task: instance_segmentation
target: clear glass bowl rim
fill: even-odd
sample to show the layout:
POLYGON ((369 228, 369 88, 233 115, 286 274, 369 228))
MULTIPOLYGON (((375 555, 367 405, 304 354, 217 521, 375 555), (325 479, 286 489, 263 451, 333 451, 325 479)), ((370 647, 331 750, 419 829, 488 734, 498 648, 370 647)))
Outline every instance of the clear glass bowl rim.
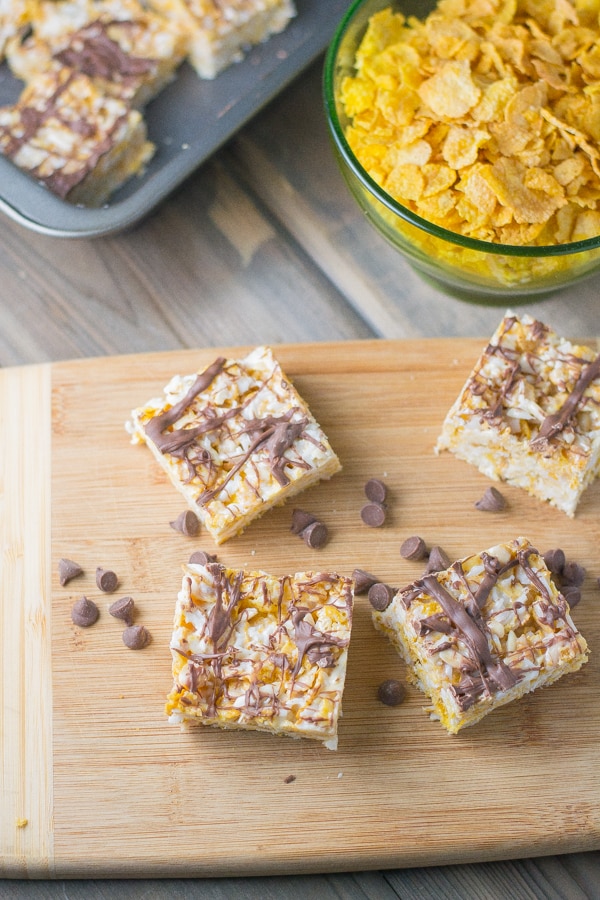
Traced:
MULTIPOLYGON (((354 0, 340 22, 328 47, 325 58, 323 80, 324 103, 330 131, 336 146, 349 169, 368 192, 399 217, 420 229, 445 241, 481 252, 508 256, 536 258, 568 255, 600 248, 600 235, 596 237, 564 244, 548 245, 524 245, 494 244, 452 232, 417 215, 387 194, 371 177, 355 157, 345 137, 342 125, 339 118, 335 96, 335 73, 340 46, 356 14, 365 4, 365 0, 354 0)), ((394 5, 393 0, 382 3, 381 8, 394 5)))

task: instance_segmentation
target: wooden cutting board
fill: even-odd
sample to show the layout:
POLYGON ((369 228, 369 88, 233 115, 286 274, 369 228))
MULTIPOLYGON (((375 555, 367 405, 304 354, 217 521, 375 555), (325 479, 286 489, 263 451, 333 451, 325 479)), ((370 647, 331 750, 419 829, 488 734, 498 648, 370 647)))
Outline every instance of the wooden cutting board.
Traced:
POLYGON ((218 560, 233 566, 260 568, 277 574, 314 568, 350 573, 358 566, 399 587, 421 574, 422 565, 402 560, 398 550, 403 539, 417 533, 457 558, 521 534, 543 551, 558 546, 588 569, 583 598, 573 616, 592 649, 590 662, 579 672, 492 715, 453 738, 423 712, 424 699, 412 687, 403 706, 388 709, 376 700, 377 686, 387 677, 403 677, 403 665, 385 638, 373 629, 365 597, 358 597, 337 753, 309 741, 204 729, 186 735, 167 722, 162 709, 170 683, 169 629, 182 566, 194 549, 216 550, 207 537, 187 538, 169 527, 183 507, 146 448, 131 446, 123 426, 131 408, 158 394, 171 375, 209 364, 222 350, 215 349, 99 359, 8 369, 0 373, 0 535, 2 547, 0 614, 0 877, 192 876, 273 874, 456 863, 600 848, 600 705, 598 701, 600 646, 600 482, 587 491, 575 521, 514 489, 503 488, 509 507, 500 513, 481 513, 473 506, 490 482, 468 465, 432 451, 444 415, 483 346, 480 340, 382 341, 277 347, 276 354, 323 426, 343 462, 343 473, 272 512, 218 550, 218 560), (140 621, 152 632, 152 644, 137 653, 122 645, 120 624, 106 612, 110 601, 122 595, 134 596, 140 621), (311 550, 288 530, 293 504, 309 510, 329 525, 331 539, 323 550, 311 550), (369 529, 360 521, 364 484, 369 477, 383 478, 389 489, 388 519, 381 529, 369 529), (98 602, 102 616, 91 629, 76 628, 70 620, 71 603, 84 593, 98 602), (95 567, 115 569, 121 582, 117 595, 102 595, 95 586, 95 567), (63 555, 81 563, 85 575, 62 588, 56 564, 63 555))

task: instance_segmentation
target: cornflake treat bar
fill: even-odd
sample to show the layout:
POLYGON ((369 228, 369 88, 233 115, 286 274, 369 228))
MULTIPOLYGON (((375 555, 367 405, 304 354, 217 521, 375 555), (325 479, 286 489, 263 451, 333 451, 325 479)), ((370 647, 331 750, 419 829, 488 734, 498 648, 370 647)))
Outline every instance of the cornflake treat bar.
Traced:
POLYGON ((576 345, 560 337, 547 326, 527 315, 519 317, 508 312, 480 357, 445 420, 435 449, 438 453, 446 449, 475 466, 488 477, 521 487, 537 498, 549 502, 572 517, 582 494, 598 473, 600 454, 600 359, 590 348, 576 345))
POLYGON ((0 0, 0 62, 3 61, 7 44, 21 33, 27 25, 29 20, 29 4, 28 0, 0 0))
POLYGON ((165 388, 164 395, 133 411, 128 428, 135 443, 146 443, 175 486, 181 493, 216 542, 220 544, 241 531, 254 519, 273 506, 324 478, 329 478, 341 468, 338 458, 307 406, 284 374, 269 348, 259 347, 241 361, 220 358, 201 372, 183 377, 176 375, 165 388))
POLYGON ((171 645, 174 683, 165 708, 171 722, 183 725, 216 725, 226 729, 256 730, 322 741, 329 750, 337 748, 337 725, 340 714, 352 620, 353 596, 351 579, 336 574, 313 572, 277 577, 265 573, 233 570, 212 562, 205 565, 186 565, 176 607, 171 645))
POLYGON ((431 699, 429 710, 452 734, 479 721, 491 711, 580 668, 587 660, 587 644, 572 622, 568 602, 558 591, 542 558, 525 538, 518 539, 458 561, 444 571, 427 575, 397 593, 385 611, 373 611, 374 625, 388 636, 410 668, 409 679, 431 699))
POLYGON ((134 174, 140 173, 155 148, 146 138, 146 128, 138 111, 132 110, 121 101, 100 93, 88 77, 65 67, 40 74, 29 83, 15 106, 0 108, 0 152, 59 196, 72 202, 90 206, 99 206, 120 186, 134 174))
POLYGON ((296 12, 292 0, 211 0, 149 0, 149 5, 161 14, 181 24, 190 37, 189 61, 201 78, 211 79, 231 64, 241 60, 247 48, 265 41, 272 35, 283 31, 296 12))
POLYGON ((171 80, 187 52, 187 38, 176 24, 145 10, 137 0, 77 0, 41 0, 37 5, 32 34, 23 41, 13 41, 7 54, 12 71, 24 81, 29 81, 39 73, 55 66, 67 66, 92 78, 97 88, 141 108, 171 80))

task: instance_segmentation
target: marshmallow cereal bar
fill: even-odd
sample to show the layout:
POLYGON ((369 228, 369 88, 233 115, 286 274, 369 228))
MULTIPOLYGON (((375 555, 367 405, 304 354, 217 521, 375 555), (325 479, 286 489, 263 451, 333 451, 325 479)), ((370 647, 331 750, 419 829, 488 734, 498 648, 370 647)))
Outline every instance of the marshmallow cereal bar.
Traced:
POLYGON ((184 377, 175 376, 164 389, 164 395, 133 411, 128 427, 134 443, 146 443, 174 485, 183 495, 217 544, 226 541, 271 507, 319 481, 330 477, 342 468, 324 433, 268 348, 258 347, 241 361, 219 358, 204 370, 184 377))
POLYGON ((201 78, 211 79, 232 63, 240 61, 248 48, 265 41, 272 35, 283 31, 296 12, 292 0, 199 0, 149 0, 149 5, 158 12, 180 24, 188 34, 190 39, 189 61, 201 78))
POLYGON ((13 39, 17 38, 27 25, 29 21, 29 0, 0 0, 0 63, 4 58, 6 47, 13 39))
POLYGON ((88 77, 64 67, 39 74, 25 88, 16 105, 0 108, 0 152, 59 196, 72 202, 98 207, 120 186, 133 175, 141 171, 155 149, 146 138, 146 128, 138 111, 132 110, 119 99, 101 94, 88 77))
POLYGON ((409 679, 431 699, 429 711, 452 734, 479 721, 491 711, 580 668, 587 660, 587 644, 572 622, 568 602, 557 589, 541 556, 525 538, 517 539, 455 562, 446 570, 424 576, 396 594, 387 607, 373 610, 374 625, 389 637, 409 667, 409 679))
POLYGON ((446 417, 435 451, 447 450, 475 466, 488 477, 521 487, 532 495, 553 505, 573 518, 582 493, 596 476, 600 463, 600 357, 590 348, 576 345, 559 336, 544 324, 528 315, 517 316, 508 312, 479 359, 446 417))
POLYGON ((26 82, 52 67, 66 66, 91 77, 99 90, 118 97, 131 105, 140 108, 156 95, 174 76, 187 51, 187 38, 177 25, 148 11, 136 0, 37 0, 30 34, 26 39, 12 42, 6 54, 13 73, 26 82))
POLYGON ((182 588, 177 599, 171 645, 174 683, 165 708, 170 721, 186 728, 191 725, 215 725, 225 729, 255 730, 319 740, 329 749, 337 748, 337 727, 341 709, 352 620, 353 590, 351 579, 334 574, 306 573, 277 577, 261 572, 247 572, 230 569, 217 563, 185 566, 182 588))

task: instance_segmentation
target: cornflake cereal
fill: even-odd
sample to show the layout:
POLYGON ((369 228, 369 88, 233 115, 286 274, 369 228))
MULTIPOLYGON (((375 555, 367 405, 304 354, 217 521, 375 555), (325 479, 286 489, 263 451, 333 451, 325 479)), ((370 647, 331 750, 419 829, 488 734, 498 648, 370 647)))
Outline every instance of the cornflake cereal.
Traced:
POLYGON ((149 0, 149 5, 166 17, 180 24, 190 37, 189 61, 201 78, 211 79, 228 66, 242 59, 247 48, 265 41, 271 36, 284 30, 295 13, 295 7, 292 0, 230 0, 226 3, 215 0, 149 0))
POLYGON ((324 478, 328 478, 341 469, 340 462, 306 404, 288 380, 269 348, 258 347, 241 361, 218 359, 203 371, 185 377, 175 376, 165 388, 163 396, 134 411, 128 427, 135 443, 146 443, 162 467, 216 542, 220 544, 241 531, 253 520, 270 508, 324 478))
POLYGON ((389 195, 423 218, 462 236, 509 245, 554 245, 600 235, 600 2, 593 0, 442 0, 424 21, 386 9, 372 16, 356 55, 356 74, 342 82, 341 98, 350 122, 345 135, 360 164, 389 195))
POLYGON ((549 502, 572 517, 583 492, 596 476, 600 466, 600 358, 590 348, 576 345, 560 337, 547 326, 530 316, 507 313, 479 359, 446 417, 435 449, 438 453, 446 449, 475 466, 488 477, 521 487, 535 497, 549 502))
POLYGON ((455 562, 444 571, 427 575, 397 593, 385 611, 373 611, 374 625, 389 637, 409 667, 409 679, 430 698, 432 705, 426 709, 452 734, 479 721, 489 712, 580 668, 587 660, 587 643, 574 625, 566 599, 557 589, 541 556, 523 537, 455 562))
POLYGON ((185 566, 182 588, 177 600, 171 645, 174 683, 165 708, 171 722, 183 725, 216 725, 226 729, 256 730, 322 741, 329 750, 337 748, 337 725, 340 714, 352 620, 353 597, 351 580, 335 574, 316 572, 277 577, 261 572, 247 572, 230 569, 216 563, 185 566))

